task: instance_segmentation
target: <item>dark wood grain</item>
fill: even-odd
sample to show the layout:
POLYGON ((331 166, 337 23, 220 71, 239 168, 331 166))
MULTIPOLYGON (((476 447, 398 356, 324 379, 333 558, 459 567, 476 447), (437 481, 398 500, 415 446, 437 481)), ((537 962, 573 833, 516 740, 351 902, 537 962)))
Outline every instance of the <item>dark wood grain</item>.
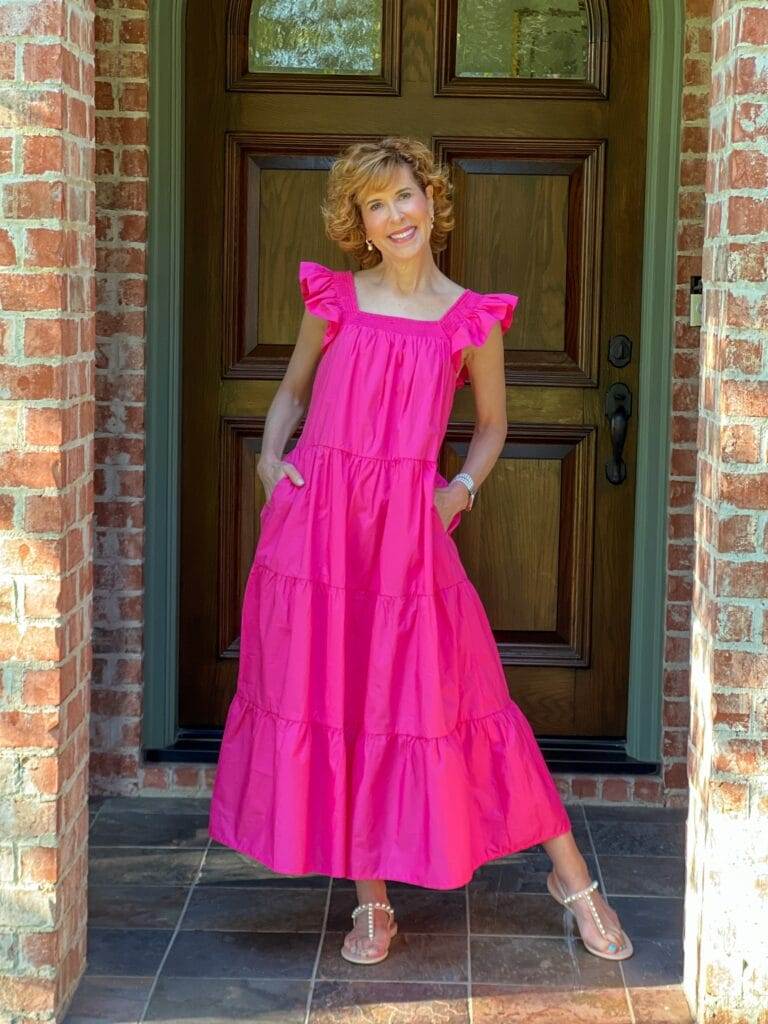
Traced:
MULTIPOLYGON (((451 37, 456 21, 456 0, 396 0, 383 6, 383 74, 376 76, 251 75, 247 69, 247 0, 224 4, 188 0, 186 35, 185 247, 182 399, 180 723, 188 727, 221 725, 235 687, 242 594, 257 538, 263 491, 255 471, 266 412, 289 358, 302 310, 297 275, 299 259, 315 259, 333 267, 353 267, 324 235, 319 208, 327 167, 347 141, 393 133, 419 136, 453 169, 457 225, 437 263, 458 284, 484 292, 509 291, 521 296, 514 323, 504 338, 509 428, 507 443, 475 506, 452 535, 486 608, 511 690, 538 733, 619 738, 626 733, 638 402, 659 400, 638 393, 649 29, 647 5, 628 0, 594 0, 590 5, 593 33, 587 82, 455 78, 451 37), (604 476, 611 445, 604 406, 606 390, 617 380, 631 388, 634 403, 624 455, 628 479, 615 487, 604 476), (633 340, 632 362, 619 370, 607 360, 609 337, 620 332, 633 340)), ((458 390, 439 466, 448 478, 460 468, 473 432, 472 388, 458 390)))

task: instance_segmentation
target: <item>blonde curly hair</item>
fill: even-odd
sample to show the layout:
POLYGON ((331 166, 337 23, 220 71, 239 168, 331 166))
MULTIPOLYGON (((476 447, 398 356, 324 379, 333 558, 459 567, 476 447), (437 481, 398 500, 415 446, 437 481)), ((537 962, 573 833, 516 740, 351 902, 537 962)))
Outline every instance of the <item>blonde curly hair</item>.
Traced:
POLYGON ((399 165, 407 165, 423 191, 431 183, 433 190, 434 222, 429 244, 434 253, 446 248, 448 233, 454 228, 452 186, 447 168, 437 164, 431 150, 418 139, 401 136, 387 136, 378 141, 354 142, 342 150, 332 165, 328 176, 325 201, 320 206, 327 236, 355 258, 364 269, 381 263, 381 255, 377 248, 368 251, 359 200, 370 190, 385 187, 399 165))

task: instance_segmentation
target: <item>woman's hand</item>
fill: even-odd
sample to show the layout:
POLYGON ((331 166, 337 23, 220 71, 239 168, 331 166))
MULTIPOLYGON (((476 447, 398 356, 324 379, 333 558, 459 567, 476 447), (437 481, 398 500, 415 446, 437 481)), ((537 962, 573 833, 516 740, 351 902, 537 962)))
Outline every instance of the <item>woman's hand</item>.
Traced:
POLYGON ((446 486, 434 489, 434 505, 443 524, 444 529, 447 530, 448 526, 456 513, 465 509, 469 500, 469 494, 468 490, 461 481, 455 481, 446 486))
POLYGON ((257 466, 257 473, 263 484, 266 496, 266 503, 270 500, 274 487, 283 476, 288 476, 295 485, 300 486, 304 484, 304 480, 298 470, 293 464, 279 460, 270 460, 266 462, 258 461, 257 466))

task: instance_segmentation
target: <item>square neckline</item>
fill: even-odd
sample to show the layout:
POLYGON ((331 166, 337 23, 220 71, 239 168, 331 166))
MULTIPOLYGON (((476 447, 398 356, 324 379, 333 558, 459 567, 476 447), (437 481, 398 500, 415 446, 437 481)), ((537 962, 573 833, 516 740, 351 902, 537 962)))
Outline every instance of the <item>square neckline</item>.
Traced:
POLYGON ((383 321, 394 321, 407 324, 441 326, 455 310, 472 292, 470 288, 465 289, 444 312, 440 318, 431 320, 379 313, 364 310, 359 306, 353 271, 348 269, 343 272, 347 283, 352 309, 356 316, 368 317, 383 321))

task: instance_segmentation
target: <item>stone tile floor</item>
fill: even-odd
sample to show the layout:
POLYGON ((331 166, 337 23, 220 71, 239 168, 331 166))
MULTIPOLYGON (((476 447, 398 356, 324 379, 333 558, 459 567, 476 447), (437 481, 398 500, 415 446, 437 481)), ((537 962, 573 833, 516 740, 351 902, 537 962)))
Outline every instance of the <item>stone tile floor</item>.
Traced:
POLYGON ((484 864, 464 888, 438 892, 391 881, 387 889, 400 925, 388 958, 378 965, 356 966, 342 959, 339 949, 356 901, 353 881, 322 876, 282 876, 208 839, 208 800, 188 798, 97 798, 92 801, 90 839, 88 965, 64 1024, 137 1024, 149 1020, 187 1024, 252 1021, 264 1024, 507 1024, 534 1022, 547 1024, 691 1024, 681 989, 685 821, 685 810, 571 804, 568 808, 578 843, 634 944, 635 956, 618 965, 586 952, 568 915, 547 894, 544 882, 550 861, 541 847, 484 864))

